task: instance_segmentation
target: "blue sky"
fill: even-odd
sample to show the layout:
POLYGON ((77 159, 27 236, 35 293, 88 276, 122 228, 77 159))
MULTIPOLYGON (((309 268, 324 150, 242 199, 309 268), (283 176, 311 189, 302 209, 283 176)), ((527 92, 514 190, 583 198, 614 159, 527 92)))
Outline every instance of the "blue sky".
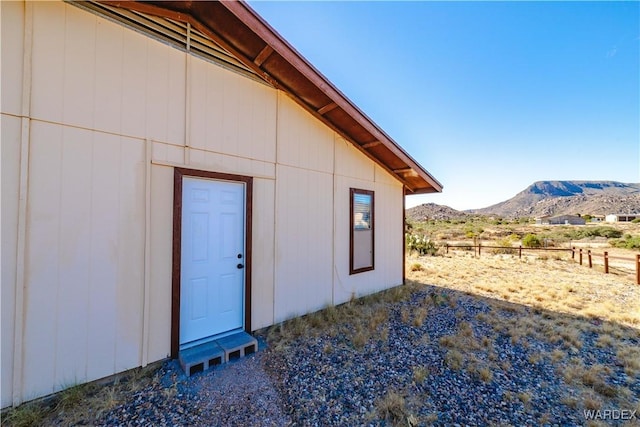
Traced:
POLYGON ((431 201, 458 209, 481 208, 506 200, 537 180, 611 180, 640 183, 640 2, 474 2, 250 1, 250 5, 310 62, 444 185, 443 193, 407 197, 407 207, 431 201))

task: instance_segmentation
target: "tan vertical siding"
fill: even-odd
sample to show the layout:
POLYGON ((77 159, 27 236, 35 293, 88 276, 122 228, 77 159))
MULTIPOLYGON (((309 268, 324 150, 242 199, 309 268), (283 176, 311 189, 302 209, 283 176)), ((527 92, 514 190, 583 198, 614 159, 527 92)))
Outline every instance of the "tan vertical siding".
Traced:
POLYGON ((94 379, 139 365, 142 327, 140 314, 142 305, 144 230, 140 225, 144 223, 143 173, 144 145, 142 141, 51 124, 33 122, 31 138, 32 155, 31 159, 27 249, 27 267, 24 365, 25 391, 41 395, 90 379, 94 379))
POLYGON ((96 379, 166 357, 170 354, 173 199, 173 165, 253 177, 252 330, 358 296, 398 284, 402 279, 401 213, 402 187, 399 182, 285 95, 275 89, 168 46, 139 33, 65 3, 34 2, 30 153, 26 224, 24 325, 21 378, 12 379, 16 263, 20 170, 21 122, 16 115, 21 113, 22 49, 19 42, 7 44, 5 40, 22 40, 23 3, 2 3, 2 63, 21 64, 2 72, 2 407, 12 404, 12 381, 22 385, 22 400, 38 397, 71 385, 96 379), (349 187, 376 191, 376 269, 370 272, 349 276, 349 187), (149 228, 149 270, 145 272, 145 229, 149 228), (150 144, 152 166, 147 165, 146 144, 150 144), (146 180, 147 167, 150 171, 149 194, 146 180), (149 290, 145 296, 145 273, 149 290), (144 210, 149 197, 150 212, 144 210))
MULTIPOLYGON (((2 176, 1 181, 1 226, 2 230, 1 271, 1 350, 0 355, 2 378, 0 391, 2 408, 12 403, 13 360, 15 301, 15 295, 18 230, 18 206, 20 171, 20 129, 21 119, 3 114, 0 119, 0 124, 2 144, 1 167, 2 176)), ((2 15, 6 13, 3 5, 2 15)))
POLYGON ((172 192, 173 184, 173 168, 153 165, 151 171, 151 269, 150 292, 149 301, 150 305, 149 332, 148 342, 149 348, 149 361, 154 361, 170 356, 170 336, 168 332, 171 328, 171 292, 172 266, 173 196, 172 192))
POLYGON ((55 346, 59 276, 59 249, 61 241, 59 221, 62 170, 61 172, 60 152, 63 146, 62 127, 33 123, 32 130, 30 168, 32 175, 29 180, 30 188, 28 201, 29 209, 26 266, 25 284, 24 365, 23 375, 25 398, 35 397, 50 393, 54 390, 55 362, 55 346), (33 241, 32 236, 37 236, 37 242, 33 241), (43 358, 44 353, 50 357, 43 358))
POLYGON ((185 69, 185 54, 138 33, 69 5, 54 2, 38 4, 34 9, 34 35, 32 116, 37 119, 142 138, 149 138, 184 145, 185 69))
POLYGON ((118 213, 114 208, 119 202, 119 187, 113 184, 114 174, 109 169, 115 167, 119 169, 120 155, 119 146, 111 141, 112 136, 96 133, 93 154, 97 161, 93 162, 92 190, 96 192, 91 199, 90 209, 92 220, 96 225, 93 229, 89 263, 90 276, 87 283, 89 290, 87 322, 88 335, 87 342, 87 378, 99 378, 112 374, 114 369, 116 330, 114 314, 118 306, 117 294, 114 289, 118 279, 117 268, 114 267, 117 253, 118 213))
POLYGON ((22 111, 23 50, 24 30, 24 4, 20 2, 0 2, 1 26, 1 35, 0 40, 2 55, 2 71, 0 74, 2 89, 1 112, 16 115, 20 115, 22 111), (11 67, 6 65, 11 63, 11 67))
POLYGON ((333 250, 332 243, 333 215, 333 167, 334 133, 301 108, 286 96, 278 96, 276 189, 275 216, 275 311, 274 320, 278 322, 299 315, 318 310, 332 303, 332 286, 333 250))
MULTIPOLYGON (((143 137, 146 131, 146 116, 145 112, 146 96, 147 87, 146 83, 147 73, 147 44, 152 43, 147 37, 132 31, 123 30, 123 46, 122 59, 119 65, 122 67, 122 79, 123 85, 120 92, 123 97, 121 104, 120 117, 120 134, 143 137)), ((118 87, 114 90, 118 91, 118 87)))
POLYGON ((336 136, 335 163, 335 174, 340 176, 349 177, 371 182, 375 181, 375 170, 373 162, 359 151, 350 143, 341 137, 336 136))
POLYGON ((95 107, 94 125, 95 129, 115 131, 121 129, 122 92, 118 89, 123 87, 124 71, 122 67, 125 41, 125 34, 120 27, 103 20, 97 20, 95 34, 95 50, 100 53, 96 55, 95 72, 95 107))
MULTIPOLYGON (((64 15, 64 35, 62 49, 59 53, 64 60, 63 75, 50 75, 50 84, 60 84, 63 88, 62 123, 88 128, 93 128, 95 105, 95 49, 96 19, 87 19, 85 12, 76 8, 66 7, 64 15)), ((36 33, 35 44, 48 35, 44 32, 36 33)), ((39 29, 49 30, 49 26, 42 25, 39 29)), ((42 72, 47 73, 46 67, 42 72)))
POLYGON ((268 162, 274 162, 275 153, 276 99, 274 90, 262 84, 215 66, 201 59, 191 57, 190 91, 191 107, 190 112, 191 146, 201 150, 268 162))
MULTIPOLYGON (((403 217, 402 208, 403 188, 397 181, 393 184, 377 181, 375 186, 376 196, 376 239, 375 243, 376 251, 376 266, 380 266, 379 281, 373 290, 377 291, 390 286, 403 284, 403 237, 402 232, 403 217)), ((388 174, 381 169, 384 174, 388 174)), ((379 177, 378 172, 375 177, 379 177)))
POLYGON ((275 311, 276 322, 320 309, 332 303, 332 262, 333 194, 333 178, 331 174, 279 165, 277 169, 276 190, 276 198, 275 311))
POLYGON ((333 173, 333 144, 334 132, 321 123, 291 100, 288 96, 280 96, 278 106, 278 135, 277 158, 278 163, 299 168, 329 173, 333 173))
POLYGON ((43 120, 60 123, 63 117, 63 107, 65 96, 64 78, 65 64, 64 48, 65 38, 65 8, 57 3, 38 3, 33 9, 34 35, 33 46, 32 79, 31 116, 43 120))
POLYGON ((252 262, 252 322, 251 329, 254 330, 272 325, 274 321, 274 229, 275 222, 274 206, 275 179, 255 179, 253 185, 254 195, 253 199, 254 207, 253 211, 252 262))
POLYGON ((13 384, 14 343, 16 282, 16 273, 18 233, 18 204, 20 185, 20 163, 21 119, 17 117, 22 113, 24 32, 24 4, 17 2, 0 2, 0 35, 2 70, 0 74, 1 94, 0 138, 1 142, 1 204, 1 252, 0 269, 1 273, 0 324, 1 328, 0 357, 1 380, 0 391, 0 406, 4 407, 12 404, 13 384))

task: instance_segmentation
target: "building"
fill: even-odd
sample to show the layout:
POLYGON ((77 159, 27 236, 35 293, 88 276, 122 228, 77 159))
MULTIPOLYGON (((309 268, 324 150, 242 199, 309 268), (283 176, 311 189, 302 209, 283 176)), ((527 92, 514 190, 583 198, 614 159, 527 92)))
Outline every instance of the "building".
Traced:
POLYGON ((536 224, 549 225, 582 225, 586 224, 585 219, 577 215, 559 215, 557 216, 543 216, 536 219, 536 224))
POLYGON ((176 355, 186 346, 236 331, 251 331, 400 284, 404 281, 404 195, 441 191, 442 185, 340 92, 251 9, 242 2, 108 2, 1 2, 2 58, 2 408, 176 355))
POLYGON ((617 222, 630 222, 636 219, 640 218, 640 214, 609 214, 605 216, 605 221, 610 223, 617 222))

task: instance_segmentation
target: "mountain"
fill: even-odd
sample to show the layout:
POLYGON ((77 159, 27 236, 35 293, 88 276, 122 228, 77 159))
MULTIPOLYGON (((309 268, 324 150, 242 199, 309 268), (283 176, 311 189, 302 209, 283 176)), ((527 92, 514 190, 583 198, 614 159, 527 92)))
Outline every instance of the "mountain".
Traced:
POLYGON ((448 220, 456 218, 463 218, 469 215, 449 207, 432 203, 427 203, 411 208, 407 209, 405 215, 408 220, 415 221, 442 220, 448 220))
POLYGON ((485 208, 472 210, 466 212, 485 215, 494 215, 511 218, 520 217, 537 217, 545 215, 578 214, 603 215, 614 213, 640 213, 640 183, 624 183, 612 181, 538 181, 508 200, 485 208))

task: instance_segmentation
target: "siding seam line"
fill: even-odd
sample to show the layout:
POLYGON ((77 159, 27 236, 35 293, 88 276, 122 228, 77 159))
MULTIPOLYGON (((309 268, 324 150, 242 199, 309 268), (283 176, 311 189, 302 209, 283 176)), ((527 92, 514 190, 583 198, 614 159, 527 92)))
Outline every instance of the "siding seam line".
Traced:
POLYGON ((32 76, 33 26, 33 3, 24 2, 23 52, 22 99, 21 116, 20 167, 18 209, 18 230, 16 246, 16 276, 14 286, 15 295, 14 306, 13 353, 12 404, 16 406, 22 403, 24 390, 23 377, 23 355, 25 312, 25 286, 26 264, 25 266, 27 233, 26 224, 27 219, 28 185, 30 142, 30 107, 32 76))

